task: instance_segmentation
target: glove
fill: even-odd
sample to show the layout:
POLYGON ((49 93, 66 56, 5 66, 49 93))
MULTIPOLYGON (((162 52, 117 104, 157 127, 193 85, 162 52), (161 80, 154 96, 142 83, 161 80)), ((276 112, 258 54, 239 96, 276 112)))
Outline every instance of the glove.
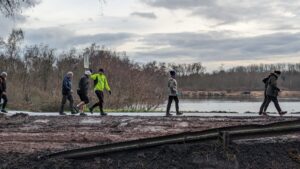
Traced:
POLYGON ((111 91, 108 91, 110 95, 112 94, 111 91))

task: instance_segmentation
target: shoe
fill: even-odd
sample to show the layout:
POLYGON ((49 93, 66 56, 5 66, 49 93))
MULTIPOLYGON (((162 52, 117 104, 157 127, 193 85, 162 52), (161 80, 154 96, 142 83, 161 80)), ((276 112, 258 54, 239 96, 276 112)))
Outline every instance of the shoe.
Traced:
POLYGON ((2 109, 1 112, 4 113, 9 113, 4 109, 2 109))
POLYGON ((89 108, 89 111, 92 115, 93 113, 93 109, 91 108, 89 108))
POLYGON ((262 112, 261 115, 266 116, 266 117, 269 116, 266 112, 262 112))
POLYGON ((86 116, 88 115, 84 113, 80 113, 80 116, 86 116))
POLYGON ((177 112, 176 115, 179 116, 184 114, 181 112, 177 112))
POLYGON ((281 116, 282 116, 288 112, 286 111, 282 111, 278 114, 281 116))
POLYGON ((76 112, 72 111, 71 114, 74 115, 79 113, 80 112, 76 112))
POLYGON ((166 113, 166 117, 169 117, 173 115, 170 113, 166 113))
POLYGON ((107 113, 101 112, 103 113, 100 113, 101 116, 107 116, 107 113))
POLYGON ((60 112, 59 115, 64 115, 62 116, 67 115, 66 113, 62 112, 60 112))
POLYGON ((263 112, 260 112, 257 114, 262 115, 263 112))

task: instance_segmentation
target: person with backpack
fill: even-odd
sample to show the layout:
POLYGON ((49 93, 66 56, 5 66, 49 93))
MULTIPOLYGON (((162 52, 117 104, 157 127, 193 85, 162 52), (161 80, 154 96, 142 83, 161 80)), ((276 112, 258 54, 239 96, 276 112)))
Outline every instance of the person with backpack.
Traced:
POLYGON ((71 112, 71 114, 76 114, 77 112, 73 105, 74 102, 72 94, 73 92, 72 88, 72 84, 73 72, 69 71, 65 76, 63 80, 62 87, 62 95, 63 95, 60 109, 59 114, 62 115, 66 115, 66 113, 64 113, 64 105, 65 105, 67 100, 69 101, 69 105, 71 112))
POLYGON ((91 73, 88 69, 80 79, 77 91, 78 97, 79 95, 81 102, 75 107, 80 110, 80 115, 85 116, 83 115, 87 115, 84 112, 84 106, 89 103, 88 93, 89 83, 89 77, 91 74, 91 73))
POLYGON ((175 101, 176 115, 182 115, 181 111, 180 113, 179 110, 179 101, 178 97, 177 82, 175 78, 176 74, 176 72, 172 70, 171 72, 170 70, 170 78, 168 82, 169 94, 168 102, 167 107, 166 114, 167 118, 168 116, 172 116, 172 114, 170 112, 170 108, 173 100, 175 101))
POLYGON ((98 106, 99 106, 100 110, 100 114, 103 116, 108 115, 104 112, 103 108, 104 98, 104 92, 102 91, 107 90, 111 96, 111 90, 106 77, 104 73, 104 69, 100 68, 98 73, 97 73, 90 75, 90 77, 93 81, 94 79, 94 90, 97 97, 99 101, 93 105, 93 106, 89 108, 90 112, 93 113, 94 108, 98 106))
POLYGON ((264 112, 262 113, 265 113, 268 107, 270 102, 272 101, 274 104, 280 116, 281 116, 287 113, 286 111, 282 111, 279 105, 277 97, 278 97, 278 92, 279 94, 280 90, 277 86, 277 81, 280 75, 281 75, 281 71, 274 71, 274 73, 271 73, 267 81, 266 97, 266 101, 264 107, 264 112))
POLYGON ((2 72, 0 76, 1 81, 0 84, 1 84, 0 91, 0 100, 3 99, 3 103, 1 108, 1 112, 3 113, 7 113, 7 111, 5 109, 8 102, 6 90, 6 84, 7 74, 6 72, 2 72))

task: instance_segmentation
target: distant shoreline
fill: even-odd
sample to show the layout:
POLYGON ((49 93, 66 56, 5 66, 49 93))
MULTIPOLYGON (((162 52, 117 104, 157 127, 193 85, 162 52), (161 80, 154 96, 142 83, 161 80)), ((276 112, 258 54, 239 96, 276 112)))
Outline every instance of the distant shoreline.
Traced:
MULTIPOLYGON (((223 98, 229 97, 227 98, 262 98, 264 95, 264 91, 183 91, 182 90, 181 95, 183 98, 214 98, 218 97, 223 98)), ((300 98, 300 91, 290 91, 284 90, 279 93, 279 97, 282 98, 300 98)))

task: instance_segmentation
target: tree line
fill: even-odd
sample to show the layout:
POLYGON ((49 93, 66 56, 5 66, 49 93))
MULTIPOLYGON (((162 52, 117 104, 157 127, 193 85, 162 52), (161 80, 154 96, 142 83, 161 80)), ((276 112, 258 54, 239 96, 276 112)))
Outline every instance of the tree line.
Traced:
MULTIPOLYGON (((9 108, 18 109, 23 109, 45 111, 58 111, 61 99, 61 92, 62 80, 66 72, 70 71, 74 71, 73 86, 73 90, 76 91, 80 77, 84 74, 83 61, 83 56, 87 55, 90 57, 91 69, 97 71, 100 67, 104 69, 113 92, 111 96, 106 95, 106 107, 112 109, 128 109, 149 110, 153 109, 163 102, 166 96, 166 88, 162 87, 167 80, 166 72, 156 65, 152 63, 141 65, 133 62, 129 60, 125 53, 118 53, 114 51, 107 50, 100 46, 93 44, 82 50, 72 49, 68 51, 60 52, 46 45, 34 45, 21 48, 21 44, 24 37, 22 30, 13 30, 8 39, 1 41, 0 50, 0 71, 5 71, 9 74, 7 83, 8 85, 9 108)), ((92 100, 96 101, 95 95, 92 90, 93 86, 93 82, 91 80, 91 89, 89 94, 92 98, 92 100)))

